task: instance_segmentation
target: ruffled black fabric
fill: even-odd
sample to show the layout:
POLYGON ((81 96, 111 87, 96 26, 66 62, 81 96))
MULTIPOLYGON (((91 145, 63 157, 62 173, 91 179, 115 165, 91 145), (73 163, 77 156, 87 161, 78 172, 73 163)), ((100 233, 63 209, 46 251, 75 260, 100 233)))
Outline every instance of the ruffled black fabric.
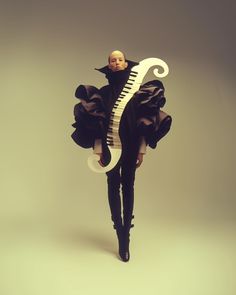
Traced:
MULTIPOLYGON (((134 95, 132 99, 135 110, 136 120, 136 130, 140 136, 144 136, 147 144, 152 148, 156 147, 158 141, 169 131, 172 121, 170 116, 167 116, 161 123, 160 116, 160 109, 165 105, 166 101, 164 94, 165 89, 161 81, 157 80, 153 80, 148 82, 141 86, 139 90, 134 95)), ((72 134, 73 140, 82 147, 87 148, 93 147, 94 142, 96 138, 100 138, 104 139, 106 136, 106 129, 109 119, 109 113, 106 108, 100 91, 96 87, 81 85, 76 90, 75 96, 81 100, 81 102, 75 106, 74 112, 75 120, 76 121, 72 126, 77 129, 72 134)), ((106 73, 108 79, 114 79, 109 84, 115 83, 114 80, 121 81, 121 74, 124 78, 127 74, 127 71, 110 72, 104 69, 103 67, 103 73, 106 73)))
POLYGON ((80 103, 76 104, 74 108, 74 113, 75 123, 71 125, 76 129, 71 136, 75 142, 79 145, 84 148, 89 148, 93 147, 95 138, 102 138, 104 135, 104 124, 106 120, 106 115, 105 110, 103 105, 103 101, 98 89, 96 87, 87 85, 81 85, 76 89, 75 96, 80 99, 80 103))
POLYGON ((137 126, 140 136, 144 136, 147 143, 151 148, 155 148, 157 143, 159 140, 159 136, 157 130, 159 129, 161 120, 160 119, 160 109, 165 105, 166 101, 164 94, 165 89, 162 82, 158 80, 154 80, 146 83, 140 87, 139 91, 135 93, 134 99, 136 100, 137 110, 137 126))

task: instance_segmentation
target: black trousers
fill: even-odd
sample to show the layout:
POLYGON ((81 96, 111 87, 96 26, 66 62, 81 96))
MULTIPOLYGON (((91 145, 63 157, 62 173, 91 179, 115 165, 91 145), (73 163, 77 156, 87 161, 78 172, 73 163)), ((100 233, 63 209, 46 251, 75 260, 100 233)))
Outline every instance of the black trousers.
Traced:
POLYGON ((122 223, 122 217, 121 213, 123 212, 123 224, 128 226, 131 222, 134 205, 134 188, 136 165, 137 158, 139 147, 138 143, 134 146, 129 146, 129 148, 122 151, 122 154, 120 159, 116 166, 110 171, 105 174, 107 174, 108 194, 109 205, 110 207, 112 219, 115 225, 122 223), (122 196, 123 210, 121 208, 121 202, 120 187, 122 191, 122 196))

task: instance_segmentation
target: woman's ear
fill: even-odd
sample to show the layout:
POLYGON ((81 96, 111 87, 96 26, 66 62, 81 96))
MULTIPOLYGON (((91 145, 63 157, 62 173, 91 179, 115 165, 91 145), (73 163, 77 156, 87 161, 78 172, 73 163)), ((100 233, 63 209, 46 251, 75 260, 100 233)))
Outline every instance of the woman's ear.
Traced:
POLYGON ((128 66, 128 62, 125 62, 125 68, 129 67, 128 66))

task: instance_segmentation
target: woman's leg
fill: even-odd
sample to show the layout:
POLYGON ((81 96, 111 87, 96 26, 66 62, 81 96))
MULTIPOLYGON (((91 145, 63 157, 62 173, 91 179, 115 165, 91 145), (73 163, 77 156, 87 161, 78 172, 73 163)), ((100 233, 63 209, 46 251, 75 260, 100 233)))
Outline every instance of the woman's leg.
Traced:
POLYGON ((123 206, 123 212, 124 234, 124 247, 123 260, 128 261, 130 257, 129 249, 130 233, 130 228, 133 227, 132 222, 133 215, 134 201, 134 185, 135 177, 136 165, 138 150, 139 146, 135 146, 134 148, 127 151, 123 154, 121 165, 121 180, 122 184, 123 206))
POLYGON ((118 238, 119 254, 122 260, 124 260, 123 256, 124 250, 124 241, 123 226, 121 214, 121 208, 120 187, 121 182, 120 169, 120 165, 119 162, 117 166, 110 171, 106 173, 107 175, 108 193, 108 197, 111 214, 111 218, 114 224, 113 226, 116 231, 117 237, 118 238))
POLYGON ((119 164, 110 171, 105 174, 107 174, 108 194, 108 199, 111 213, 111 217, 114 223, 114 225, 122 224, 121 211, 121 207, 120 188, 121 181, 120 170, 120 166, 119 164))

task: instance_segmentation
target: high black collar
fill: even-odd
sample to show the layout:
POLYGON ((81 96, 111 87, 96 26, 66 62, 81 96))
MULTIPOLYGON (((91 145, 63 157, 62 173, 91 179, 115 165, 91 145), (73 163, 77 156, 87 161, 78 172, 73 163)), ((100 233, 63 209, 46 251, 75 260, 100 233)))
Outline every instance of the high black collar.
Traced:
MULTIPOLYGON (((105 66, 101 68, 95 68, 95 70, 96 70, 107 75, 108 73, 112 72, 109 68, 107 64, 106 66, 105 66)), ((130 69, 129 70, 134 66, 139 64, 139 62, 135 62, 130 60, 126 60, 126 61, 128 64, 128 65, 126 69, 130 69)))
POLYGON ((126 60, 126 61, 128 64, 127 68, 124 70, 117 71, 115 72, 111 71, 107 65, 101 68, 95 68, 95 70, 97 70, 102 73, 106 75, 104 76, 108 79, 109 83, 109 84, 113 85, 119 83, 119 84, 123 82, 125 83, 127 81, 132 67, 139 64, 140 63, 129 60, 126 60))

